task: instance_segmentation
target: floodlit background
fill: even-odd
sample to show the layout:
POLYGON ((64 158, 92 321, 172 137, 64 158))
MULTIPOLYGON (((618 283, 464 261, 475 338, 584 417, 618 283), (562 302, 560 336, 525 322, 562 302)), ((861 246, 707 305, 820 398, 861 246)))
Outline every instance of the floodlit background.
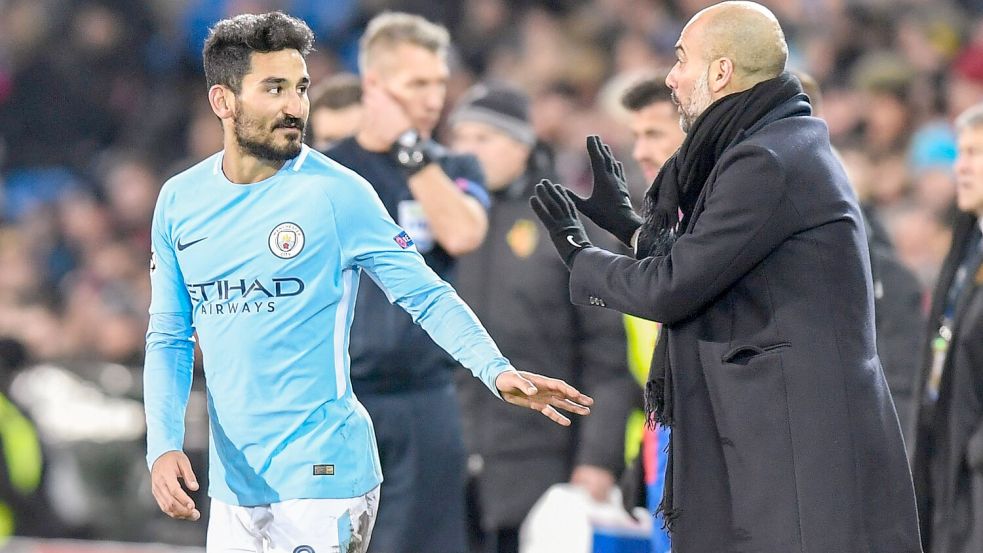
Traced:
MULTIPOLYGON (((37 494, 47 506, 38 536, 200 546, 204 539, 204 525, 170 521, 155 507, 144 462, 141 368, 149 298, 149 225, 158 190, 166 178, 221 149, 221 130, 206 101, 200 51, 209 26, 227 15, 280 9, 306 20, 316 33, 316 51, 307 60, 314 84, 335 73, 356 70, 357 41, 368 19, 386 8, 415 12, 447 25, 454 41, 449 108, 468 85, 489 78, 513 82, 532 95, 534 123, 539 136, 556 148, 560 181, 578 189, 589 186, 584 136, 600 133, 626 163, 639 190, 646 186, 630 157, 630 138, 617 104, 623 85, 641 72, 668 68, 682 24, 708 2, 688 0, 458 0, 280 0, 0 0, 0 338, 1 391, 33 418, 44 446, 45 478, 37 494)), ((977 0, 771 0, 763 2, 780 17, 790 46, 790 67, 813 74, 824 90, 823 113, 860 198, 881 217, 901 257, 928 291, 947 250, 953 213, 953 116, 983 98, 983 4, 977 0)), ((204 478, 207 434, 201 378, 197 380, 188 416, 188 449, 200 478, 204 478)), ((10 542, 9 550, 35 551, 33 542, 10 542)), ((123 551, 96 545, 92 550, 123 551)))

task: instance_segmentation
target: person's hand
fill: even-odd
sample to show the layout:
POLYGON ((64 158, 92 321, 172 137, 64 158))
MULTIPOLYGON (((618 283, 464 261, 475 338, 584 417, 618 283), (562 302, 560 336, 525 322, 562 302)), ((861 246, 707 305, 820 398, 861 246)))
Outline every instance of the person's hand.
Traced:
POLYGON ((590 414, 589 406, 593 404, 593 399, 563 381, 524 371, 509 370, 502 373, 496 378, 495 384, 503 399, 512 404, 538 411, 560 425, 567 426, 571 424, 570 419, 560 413, 558 409, 585 416, 590 414))
POLYGON ((561 186, 545 179, 535 186, 535 195, 530 198, 530 205, 548 231, 556 249, 564 263, 568 268, 572 267, 573 258, 581 249, 592 245, 580 220, 570 194, 561 186))
POLYGON ((609 500, 609 496, 615 485, 615 478, 613 473, 609 470, 601 467, 590 465, 579 465, 574 469, 569 482, 586 490, 596 502, 605 503, 609 500))
POLYGON ((403 106, 384 88, 380 85, 366 86, 362 101, 364 108, 364 116, 362 128, 373 135, 381 142, 390 146, 394 144, 399 136, 412 128, 412 123, 403 106))
POLYGON ((597 135, 587 136, 587 147, 593 175, 593 188, 591 194, 587 199, 568 191, 569 195, 580 212, 624 243, 629 245, 633 234, 642 225, 643 220, 632 208, 623 166, 614 156, 609 146, 603 143, 597 135))
POLYGON ((170 451, 160 456, 154 463, 151 472, 152 492, 161 510, 166 514, 175 519, 197 521, 200 517, 200 513, 195 507, 194 502, 182 487, 179 480, 183 480, 185 487, 192 491, 198 491, 199 487, 189 459, 183 451, 170 451))

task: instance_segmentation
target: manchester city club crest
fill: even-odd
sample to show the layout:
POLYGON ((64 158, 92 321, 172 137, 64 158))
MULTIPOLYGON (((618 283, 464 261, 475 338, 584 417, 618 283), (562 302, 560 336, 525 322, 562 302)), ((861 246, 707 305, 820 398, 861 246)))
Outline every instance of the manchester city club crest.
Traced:
POLYGON ((303 231, 299 226, 293 223, 286 222, 278 225, 273 229, 269 236, 269 247, 272 253, 278 257, 285 259, 289 259, 297 256, 303 248, 305 243, 305 239, 303 231))

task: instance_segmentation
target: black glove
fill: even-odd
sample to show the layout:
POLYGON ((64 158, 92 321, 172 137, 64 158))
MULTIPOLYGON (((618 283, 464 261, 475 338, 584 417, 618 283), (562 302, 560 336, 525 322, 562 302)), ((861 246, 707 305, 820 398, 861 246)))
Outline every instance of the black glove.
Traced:
POLYGON ((588 198, 582 198, 573 193, 569 194, 578 210, 603 229, 608 231, 622 242, 630 246, 631 237, 642 224, 644 220, 633 210, 624 173, 623 165, 616 160, 609 146, 603 143, 597 135, 587 136, 587 148, 593 174, 593 190, 588 198))
POLYGON ((556 249, 564 263, 568 268, 572 267, 572 263, 575 256, 580 250, 591 245, 583 225, 578 216, 573 202, 563 187, 545 179, 535 186, 535 195, 530 198, 530 204, 533 210, 547 229, 556 249))
POLYGON ((423 140, 415 130, 410 129, 399 136, 391 148, 390 153, 403 170, 404 175, 407 179, 412 176, 431 163, 439 160, 441 150, 438 144, 432 140, 423 140))

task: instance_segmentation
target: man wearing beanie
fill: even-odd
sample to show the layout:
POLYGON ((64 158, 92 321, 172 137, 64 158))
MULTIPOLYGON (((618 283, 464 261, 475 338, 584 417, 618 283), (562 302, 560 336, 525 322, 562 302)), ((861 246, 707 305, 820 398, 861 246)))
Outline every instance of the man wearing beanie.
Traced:
POLYGON ((570 304, 567 293, 568 272, 550 248, 548 235, 528 210, 527 198, 537 180, 552 173, 550 154, 536 139, 529 117, 529 100, 523 92, 501 84, 478 84, 467 92, 451 115, 452 150, 475 155, 481 163, 492 200, 487 238, 478 250, 459 259, 457 288, 509 358, 571 383, 597 400, 591 417, 577 423, 573 430, 552 428, 523 413, 512 413, 466 379, 459 378, 458 389, 461 401, 469 463, 486 552, 493 553, 517 552, 519 526, 536 500, 553 484, 567 481, 580 485, 598 501, 606 500, 624 463, 623 428, 637 394, 627 368, 625 335, 620 316, 612 311, 597 313, 570 304))

